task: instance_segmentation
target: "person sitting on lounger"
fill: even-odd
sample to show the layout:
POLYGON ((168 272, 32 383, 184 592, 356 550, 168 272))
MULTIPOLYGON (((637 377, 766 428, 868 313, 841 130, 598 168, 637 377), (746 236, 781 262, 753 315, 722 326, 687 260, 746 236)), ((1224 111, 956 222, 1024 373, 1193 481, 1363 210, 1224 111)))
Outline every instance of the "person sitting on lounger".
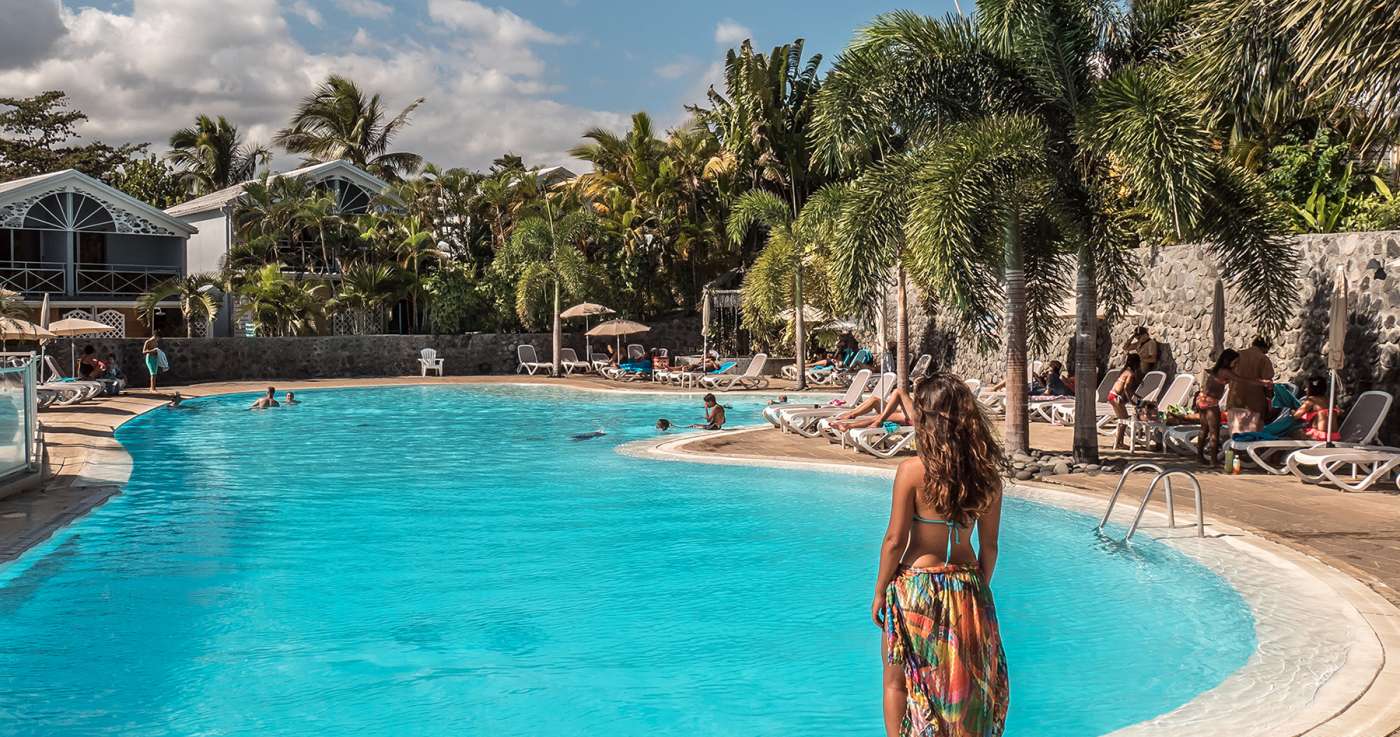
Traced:
POLYGON ((279 406, 278 402, 275 398, 275 387, 269 386, 266 391, 266 395, 255 401, 249 408, 253 410, 259 410, 279 406))
POLYGON ((96 380, 104 377, 107 371, 107 364, 97 356, 95 346, 87 345, 83 350, 78 367, 79 375, 86 380, 96 380))
POLYGON ((880 398, 872 396, 848 412, 833 420, 829 423, 832 428, 842 432, 853 429, 879 427, 889 421, 899 425, 911 425, 915 416, 914 405, 908 393, 901 388, 896 388, 890 394, 883 407, 880 407, 880 398))
POLYGON ((1067 387, 1062 378, 1063 365, 1057 360, 1051 360, 1043 371, 1033 377, 1030 392, 1031 396, 1046 396, 1059 397, 1072 395, 1072 391, 1067 387))
POLYGON ((1327 381, 1319 376, 1309 380, 1306 386, 1306 395, 1301 404, 1293 413, 1294 418, 1306 424, 1302 431, 1303 436, 1308 439, 1323 442, 1330 441, 1334 442, 1342 439, 1338 430, 1341 420, 1339 408, 1328 408, 1327 381), (1328 425, 1329 413, 1331 413, 1331 434, 1328 433, 1328 425))
POLYGON ((691 425, 692 428, 711 430, 721 430, 726 422, 726 415, 724 406, 718 403, 714 393, 707 393, 703 398, 705 409, 706 424, 691 425))

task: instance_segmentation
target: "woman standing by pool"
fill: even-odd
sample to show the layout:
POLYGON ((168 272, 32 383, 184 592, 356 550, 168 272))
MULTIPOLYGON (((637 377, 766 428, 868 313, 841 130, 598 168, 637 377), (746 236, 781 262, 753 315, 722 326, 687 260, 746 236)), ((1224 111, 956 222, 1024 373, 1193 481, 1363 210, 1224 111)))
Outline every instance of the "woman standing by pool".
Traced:
POLYGON ((890 521, 882 546, 871 616, 884 632, 884 718, 887 737, 997 737, 1002 734, 1009 701, 1007 669, 989 583, 996 563, 1002 495, 1001 450, 971 391, 959 377, 939 372, 917 383, 914 390, 915 423, 918 457, 904 461, 896 472, 890 521), (972 551, 972 528, 978 528, 978 552, 972 551))
POLYGON ((149 374, 149 389, 154 392, 156 388, 156 375, 159 370, 159 332, 153 331, 150 337, 144 342, 142 350, 144 358, 144 362, 149 374))

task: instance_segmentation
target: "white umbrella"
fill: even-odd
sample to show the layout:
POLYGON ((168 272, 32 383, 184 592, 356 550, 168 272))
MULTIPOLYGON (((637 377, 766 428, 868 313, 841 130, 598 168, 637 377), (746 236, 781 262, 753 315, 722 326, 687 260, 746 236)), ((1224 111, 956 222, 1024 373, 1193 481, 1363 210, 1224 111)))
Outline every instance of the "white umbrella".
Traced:
POLYGON ((8 317, 0 317, 0 341, 17 340, 33 340, 41 343, 45 340, 56 337, 52 332, 26 320, 8 317))
POLYGON ((1344 347, 1348 312, 1348 285, 1344 268, 1338 267, 1329 312, 1329 323, 1327 349, 1327 361, 1330 375, 1329 404, 1327 427, 1328 448, 1332 446, 1333 416, 1335 408, 1337 374, 1345 365, 1344 347))
POLYGON ((701 331, 702 339, 702 353, 700 359, 700 365, 703 369, 708 353, 708 339, 711 333, 710 324, 712 317, 712 302, 710 290, 706 288, 703 294, 701 331))
MULTIPOLYGON (((111 326, 96 321, 79 318, 65 318, 48 326, 49 331, 56 335, 74 338, 81 335, 96 334, 111 330, 111 326)), ((76 366, 76 340, 70 340, 70 359, 76 366)))
POLYGON ((613 319, 600 324, 587 332, 587 336, 615 336, 617 340, 618 360, 622 361, 620 342, 620 336, 650 331, 649 327, 640 323, 623 319, 613 319))
MULTIPOLYGON (((561 318, 570 318, 583 317, 585 321, 585 330, 588 331, 588 317, 598 315, 615 314, 615 310, 599 304, 584 302, 564 310, 560 315, 561 318)), ((585 349, 585 360, 591 361, 591 342, 586 340, 585 349)))
MULTIPOLYGON (((39 323, 40 327, 49 328, 50 299, 49 294, 45 291, 39 315, 39 323)), ((46 345, 41 342, 41 363, 46 355, 46 345)), ((42 362, 40 370, 42 373, 42 362)))

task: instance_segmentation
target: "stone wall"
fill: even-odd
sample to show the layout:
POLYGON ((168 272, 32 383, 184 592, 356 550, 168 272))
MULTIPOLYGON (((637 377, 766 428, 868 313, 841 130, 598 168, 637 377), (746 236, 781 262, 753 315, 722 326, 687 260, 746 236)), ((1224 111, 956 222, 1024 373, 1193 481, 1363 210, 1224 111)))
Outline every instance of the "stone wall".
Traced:
MULTIPOLYGON (((404 375, 418 373, 418 353, 424 348, 433 347, 444 360, 445 374, 453 375, 513 373, 517 368, 516 346, 525 342, 534 346, 541 361, 550 360, 552 336, 548 333, 501 334, 478 333, 462 335, 403 335, 230 338, 162 338, 161 345, 170 362, 170 371, 159 377, 161 383, 174 384, 230 380, 291 379, 404 375)), ((699 319, 691 317, 657 323, 651 332, 623 339, 623 343, 639 342, 648 347, 666 347, 675 352, 699 352, 699 319)), ((144 382, 146 376, 141 349, 145 339, 77 339, 77 350, 92 344, 102 357, 112 352, 134 383, 144 382)), ((564 332, 564 345, 585 356, 583 332, 564 332)), ((48 352, 66 364, 69 354, 68 339, 59 339, 48 352)), ((592 338, 594 350, 599 351, 611 338, 592 338)))
MULTIPOLYGON (((1347 367, 1342 373, 1346 397, 1377 387, 1400 395, 1400 265, 1400 231, 1296 236, 1295 241, 1302 259, 1297 283, 1299 297, 1294 314, 1274 340, 1272 356, 1279 378, 1297 382, 1326 372, 1324 349, 1332 290, 1338 267, 1345 268, 1350 290, 1350 317, 1346 340, 1347 367), (1377 267, 1387 274, 1377 279, 1377 267)), ((1214 261, 1199 244, 1142 250, 1144 281, 1133 306, 1135 314, 1110 325, 1102 323, 1098 349, 1100 370, 1106 370, 1110 356, 1116 364, 1119 349, 1137 325, 1145 325, 1161 344, 1164 370, 1197 373, 1212 363, 1211 318, 1217 274, 1214 261)), ((928 309, 911 322, 911 341, 922 352, 934 352, 936 361, 964 375, 994 382, 1004 375, 1004 361, 999 353, 980 353, 965 342, 951 337, 935 309, 928 309)), ((1225 347, 1244 348, 1256 332, 1238 295, 1226 288, 1225 347)), ((1052 343, 1053 349, 1031 358, 1065 360, 1073 325, 1066 318, 1052 343)), ((1400 441, 1400 410, 1392 411, 1386 437, 1400 441)))

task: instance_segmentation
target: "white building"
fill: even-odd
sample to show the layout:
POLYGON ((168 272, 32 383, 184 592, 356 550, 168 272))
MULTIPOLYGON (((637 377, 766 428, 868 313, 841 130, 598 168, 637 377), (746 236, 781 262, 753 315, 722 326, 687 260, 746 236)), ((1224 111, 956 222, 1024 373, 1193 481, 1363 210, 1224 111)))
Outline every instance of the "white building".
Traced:
POLYGON ((165 213, 87 175, 71 169, 0 183, 0 286, 22 294, 26 304, 38 309, 45 294, 50 298, 51 320, 75 315, 111 324, 114 337, 149 335, 136 308, 137 298, 165 280, 187 274, 187 240, 197 232, 197 226, 165 213))

